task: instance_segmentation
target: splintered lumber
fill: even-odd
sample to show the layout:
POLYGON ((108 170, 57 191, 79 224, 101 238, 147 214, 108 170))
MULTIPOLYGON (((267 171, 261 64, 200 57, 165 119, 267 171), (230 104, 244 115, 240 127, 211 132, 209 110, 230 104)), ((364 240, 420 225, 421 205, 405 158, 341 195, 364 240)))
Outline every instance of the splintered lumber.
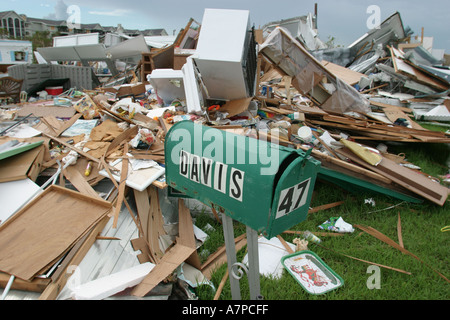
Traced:
MULTIPOLYGON (((193 227, 193 223, 190 211, 186 206, 183 199, 179 199, 179 242, 187 246, 191 247, 196 248, 195 236, 193 227)), ((192 255, 186 260, 186 262, 197 269, 201 268, 201 263, 197 251, 194 251, 192 255)))
POLYGON ((372 165, 375 166, 380 163, 382 159, 381 155, 368 150, 368 149, 354 142, 345 139, 341 139, 340 142, 343 144, 359 157, 363 160, 372 165))
POLYGON ((148 275, 132 290, 131 294, 134 296, 143 297, 147 294, 161 282, 171 275, 176 268, 193 254, 196 249, 178 243, 168 251, 148 275))
POLYGON ((400 214, 398 211, 398 217, 397 230, 399 242, 399 244, 403 249, 404 247, 402 235, 402 233, 401 222, 400 214))
POLYGON ((364 74, 355 71, 341 66, 327 61, 322 59, 321 63, 325 68, 348 84, 352 86, 358 83, 364 74))
MULTIPOLYGON (((99 164, 101 163, 101 160, 87 153, 80 149, 73 146, 65 141, 64 140, 41 131, 43 135, 44 135, 53 140, 78 153, 79 155, 83 156, 92 161, 99 164)), ((107 164, 104 164, 108 167, 112 168, 113 171, 115 169, 113 168, 107 164)))
POLYGON ((389 266, 383 265, 369 261, 357 258, 349 255, 343 254, 331 249, 324 246, 320 244, 315 244, 322 248, 330 251, 348 258, 358 261, 381 267, 387 269, 402 273, 409 275, 411 275, 411 273, 407 271, 401 269, 395 268, 389 266))
POLYGON ((410 169, 402 166, 387 158, 383 157, 379 165, 373 166, 362 160, 357 156, 356 156, 349 150, 345 148, 340 148, 337 152, 357 163, 364 167, 390 179, 400 185, 414 193, 439 205, 443 206, 448 196, 448 188, 439 184, 429 179, 425 176, 410 169))
POLYGON ((221 281, 214 297, 213 300, 218 300, 224 287, 227 280, 229 276, 229 270, 227 269, 224 276, 223 277, 221 281))
POLYGON ((338 206, 342 205, 345 202, 343 201, 338 201, 333 203, 327 204, 312 208, 308 210, 308 214, 314 213, 320 211, 325 210, 338 206))
MULTIPOLYGON (((32 280, 34 281, 27 281, 20 279, 15 278, 12 284, 11 289, 12 290, 18 290, 34 292, 43 292, 51 282, 51 280, 49 279, 44 279, 36 278, 32 280)), ((10 275, 4 273, 0 273, 0 287, 5 289, 11 277, 10 275)))
POLYGON ((0 270, 24 280, 31 280, 58 260, 71 248, 96 224, 112 210, 112 204, 106 201, 84 195, 78 192, 52 185, 29 203, 0 227, 0 270))
POLYGON ((450 280, 429 265, 424 262, 418 257, 385 235, 379 231, 369 226, 357 225, 353 225, 357 228, 371 235, 389 245, 397 249, 403 253, 409 255, 420 262, 424 264, 435 272, 447 282, 450 283, 450 280))
POLYGON ((159 240, 160 236, 164 235, 165 231, 163 227, 163 220, 159 202, 159 197, 157 189, 153 186, 149 186, 148 188, 142 191, 134 190, 134 192, 137 210, 143 233, 142 237, 143 237, 148 246, 149 253, 153 261, 157 262, 162 258, 163 254, 159 245, 159 240))
POLYGON ((387 141, 410 142, 450 143, 450 137, 443 132, 432 131, 416 126, 412 128, 396 125, 389 125, 376 121, 364 119, 359 119, 348 117, 333 115, 324 115, 319 118, 314 118, 308 119, 308 122, 314 125, 323 127, 324 128, 330 128, 342 130, 349 133, 360 134, 360 136, 352 135, 348 138, 355 140, 374 140, 387 141))
MULTIPOLYGON (((122 166, 119 188, 118 200, 116 206, 114 214, 114 217, 113 228, 116 228, 117 226, 118 217, 120 213, 123 202, 125 196, 126 180, 128 176, 128 158, 126 157, 123 159, 122 166)), ((124 156, 126 156, 128 150, 128 145, 125 145, 124 156)))
POLYGON ((172 274, 175 269, 185 261, 194 267, 199 268, 201 267, 199 257, 196 250, 195 237, 191 215, 189 210, 185 205, 183 199, 179 199, 179 237, 177 238, 177 242, 157 263, 155 267, 144 279, 140 284, 135 287, 131 294, 135 296, 143 297, 147 294, 162 281, 172 274))
POLYGON ((137 135, 139 128, 138 126, 133 126, 135 127, 131 127, 127 130, 118 135, 110 144, 105 152, 104 157, 105 159, 123 143, 128 141, 132 139, 133 137, 137 135))
MULTIPOLYGON (((393 181, 377 173, 357 165, 345 161, 340 159, 334 158, 323 153, 313 149, 312 152, 313 157, 322 162, 322 166, 341 172, 345 173, 349 173, 354 176, 367 180, 381 184, 386 185, 391 185, 393 181)), ((298 145, 297 147, 302 150, 307 151, 308 149, 302 146, 298 145)))
POLYGON ((396 72, 406 76, 422 84, 427 85, 441 92, 445 91, 449 89, 449 84, 444 84, 441 80, 431 76, 416 67, 403 58, 401 51, 392 47, 389 47, 394 68, 396 72))
POLYGON ((69 166, 68 167, 63 169, 63 173, 64 175, 78 191, 87 195, 101 199, 102 199, 97 192, 93 189, 80 172, 80 171, 75 168, 76 167, 69 166))

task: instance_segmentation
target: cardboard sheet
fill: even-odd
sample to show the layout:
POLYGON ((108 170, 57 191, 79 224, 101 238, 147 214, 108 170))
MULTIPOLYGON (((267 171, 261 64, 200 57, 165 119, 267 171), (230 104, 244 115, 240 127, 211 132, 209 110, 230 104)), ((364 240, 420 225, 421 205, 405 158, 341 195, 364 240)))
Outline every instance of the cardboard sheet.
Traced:
POLYGON ((44 158, 45 146, 41 145, 35 148, 7 158, 0 161, 0 182, 5 182, 25 179, 29 178, 34 181, 36 180, 40 172, 42 164, 44 158))

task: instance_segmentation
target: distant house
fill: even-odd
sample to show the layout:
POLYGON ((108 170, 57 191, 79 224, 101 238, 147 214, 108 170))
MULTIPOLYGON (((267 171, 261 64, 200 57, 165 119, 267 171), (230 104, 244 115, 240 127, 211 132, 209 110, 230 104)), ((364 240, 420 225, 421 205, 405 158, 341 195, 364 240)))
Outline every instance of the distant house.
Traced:
POLYGON ((0 29, 4 29, 4 34, 10 38, 24 38, 26 35, 26 30, 25 21, 24 17, 19 15, 13 11, 5 11, 0 13, 0 29))
POLYGON ((120 24, 116 27, 106 26, 104 27, 97 23, 87 24, 80 24, 79 28, 69 29, 66 20, 55 20, 35 18, 17 14, 15 11, 5 11, 0 13, 0 30, 3 29, 3 33, 0 33, 0 37, 11 39, 12 38, 24 39, 26 37, 30 37, 37 32, 48 32, 52 35, 62 36, 67 35, 91 33, 97 33, 102 37, 107 34, 118 34, 127 37, 134 37, 142 35, 147 36, 168 36, 167 32, 163 29, 148 29, 144 30, 132 29, 125 29, 120 24))
POLYGON ((80 25, 80 29, 74 29, 73 33, 98 33, 102 34, 104 33, 104 29, 103 28, 100 24, 96 23, 92 24, 82 24, 80 25))
POLYGON ((55 20, 41 19, 29 17, 25 17, 26 36, 31 36, 37 32, 44 32, 48 31, 50 34, 54 34, 58 33, 62 34, 67 32, 67 28, 66 21, 62 20, 55 20))
POLYGON ((55 20, 41 19, 28 17, 25 24, 27 31, 27 35, 33 35, 37 31, 47 31, 51 34, 67 35, 71 34, 90 33, 104 33, 103 29, 101 25, 97 23, 91 24, 81 24, 80 28, 74 29, 69 29, 66 20, 55 20))
POLYGON ((142 31, 141 30, 141 34, 145 36, 166 36, 168 35, 165 29, 146 29, 142 31))
POLYGON ((0 42, 0 59, 1 73, 5 70, 4 66, 8 67, 6 66, 21 64, 30 64, 32 61, 32 44, 30 41, 18 40, 8 40, 2 39, 0 42))

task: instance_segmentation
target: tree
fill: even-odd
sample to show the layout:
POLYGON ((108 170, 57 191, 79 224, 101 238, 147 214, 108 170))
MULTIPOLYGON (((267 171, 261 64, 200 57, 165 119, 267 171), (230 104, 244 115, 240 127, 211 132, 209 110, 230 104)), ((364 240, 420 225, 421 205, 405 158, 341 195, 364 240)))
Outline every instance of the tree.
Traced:
POLYGON ((326 43, 327 47, 331 49, 331 48, 335 48, 342 47, 341 45, 337 45, 335 44, 336 38, 333 36, 328 36, 328 39, 326 43))
MULTIPOLYGON (((52 36, 49 31, 37 31, 31 36, 29 36, 25 39, 32 42, 32 48, 33 52, 37 50, 37 48, 53 46, 53 41, 52 36)), ((33 56, 33 62, 36 63, 34 55, 33 56)))
POLYGON ((0 38, 3 39, 8 38, 8 33, 6 28, 0 28, 0 38))
POLYGON ((33 51, 34 51, 38 48, 43 47, 47 47, 52 46, 53 41, 49 31, 36 31, 31 37, 27 37, 29 41, 31 41, 33 45, 33 51))

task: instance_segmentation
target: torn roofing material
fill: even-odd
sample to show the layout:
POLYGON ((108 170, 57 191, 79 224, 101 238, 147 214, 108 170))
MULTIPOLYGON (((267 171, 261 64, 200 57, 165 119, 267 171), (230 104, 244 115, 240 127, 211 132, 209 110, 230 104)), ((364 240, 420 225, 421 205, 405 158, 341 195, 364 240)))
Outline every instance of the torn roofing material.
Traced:
POLYGON ((335 112, 342 113, 349 111, 358 111, 364 113, 369 112, 369 102, 352 87, 348 85, 330 72, 296 40, 283 28, 277 27, 260 47, 260 51, 282 74, 293 77, 292 84, 299 92, 307 96, 323 109, 335 112))
POLYGON ((315 23, 316 17, 309 13, 308 15, 295 17, 288 19, 286 19, 270 22, 263 26, 263 33, 265 37, 277 27, 282 27, 289 31, 291 35, 303 44, 308 50, 312 51, 319 50, 323 50, 328 48, 327 44, 322 41, 318 36, 317 31, 315 27, 315 23))
POLYGON ((392 41, 397 41, 403 39, 407 37, 407 33, 405 31, 401 17, 399 12, 396 12, 389 17, 380 24, 379 28, 374 28, 372 29, 354 42, 347 47, 354 48, 358 51, 362 49, 367 45, 371 46, 375 48, 379 44, 387 45, 392 41))

